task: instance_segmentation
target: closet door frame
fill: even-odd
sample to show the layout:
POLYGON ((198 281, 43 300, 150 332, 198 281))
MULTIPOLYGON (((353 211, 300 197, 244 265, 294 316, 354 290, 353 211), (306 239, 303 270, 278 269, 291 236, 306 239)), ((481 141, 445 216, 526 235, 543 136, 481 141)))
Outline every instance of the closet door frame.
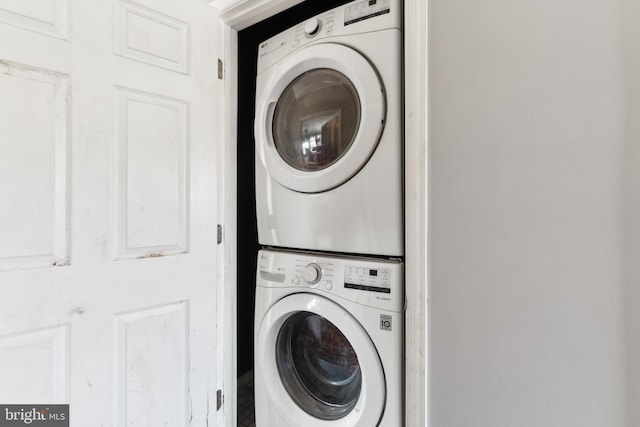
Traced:
MULTIPOLYGON (((405 237, 406 325, 405 418, 406 427, 428 427, 428 273, 429 267, 428 244, 428 137, 429 133, 428 108, 428 0, 404 0, 405 107, 405 237)), ((225 89, 220 101, 221 121, 226 126, 221 126, 218 186, 220 222, 223 226, 223 240, 220 248, 219 265, 219 281, 225 285, 218 287, 218 323, 222 344, 217 348, 234 349, 219 355, 223 363, 218 367, 224 393, 221 418, 225 420, 223 427, 236 427, 236 407, 237 379, 236 306, 237 236, 236 205, 237 185, 236 181, 237 157, 236 149, 237 74, 238 31, 248 27, 295 5, 304 0, 205 0, 218 9, 220 19, 225 23, 220 71, 224 73, 225 89)))

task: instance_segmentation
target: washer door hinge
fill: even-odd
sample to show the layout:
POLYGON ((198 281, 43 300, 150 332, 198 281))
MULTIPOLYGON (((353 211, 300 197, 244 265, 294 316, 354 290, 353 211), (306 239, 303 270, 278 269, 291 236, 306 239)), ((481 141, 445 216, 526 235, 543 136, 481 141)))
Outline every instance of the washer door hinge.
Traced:
POLYGON ((223 401, 223 397, 222 390, 218 389, 216 395, 217 407, 217 411, 219 411, 221 409, 223 401))
POLYGON ((221 244, 222 243, 223 233, 222 225, 218 223, 217 228, 217 244, 221 244))
POLYGON ((218 59, 218 79, 223 79, 224 71, 223 61, 220 59, 218 59))

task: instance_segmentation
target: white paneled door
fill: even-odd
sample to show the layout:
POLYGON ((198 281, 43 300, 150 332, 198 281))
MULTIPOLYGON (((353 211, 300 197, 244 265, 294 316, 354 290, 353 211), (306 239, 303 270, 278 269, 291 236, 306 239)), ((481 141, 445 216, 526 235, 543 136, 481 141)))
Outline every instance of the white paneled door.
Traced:
POLYGON ((221 92, 217 72, 221 29, 215 10, 201 0, 0 0, 0 404, 70 403, 72 427, 114 426, 171 427, 216 425, 216 345, 217 95, 221 92))

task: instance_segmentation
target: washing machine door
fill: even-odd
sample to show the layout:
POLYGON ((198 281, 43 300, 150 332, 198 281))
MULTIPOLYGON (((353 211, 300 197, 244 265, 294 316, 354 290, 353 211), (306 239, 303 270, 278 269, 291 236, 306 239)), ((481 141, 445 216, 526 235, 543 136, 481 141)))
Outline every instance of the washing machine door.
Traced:
POLYGON ((289 423, 285 425, 311 427, 336 425, 342 427, 372 427, 377 425, 382 416, 386 394, 383 367, 374 345, 366 332, 353 316, 337 304, 321 296, 309 294, 294 294, 279 301, 269 310, 259 328, 256 343, 256 355, 264 355, 255 359, 256 372, 260 377, 270 399, 268 405, 289 423))
POLYGON ((343 45, 327 43, 304 48, 288 57, 267 73, 268 78, 260 81, 256 104, 255 136, 260 158, 271 177, 288 188, 299 192, 314 193, 329 190, 345 182, 353 176, 364 166, 375 150, 383 130, 386 111, 384 88, 374 68, 360 53, 343 45))

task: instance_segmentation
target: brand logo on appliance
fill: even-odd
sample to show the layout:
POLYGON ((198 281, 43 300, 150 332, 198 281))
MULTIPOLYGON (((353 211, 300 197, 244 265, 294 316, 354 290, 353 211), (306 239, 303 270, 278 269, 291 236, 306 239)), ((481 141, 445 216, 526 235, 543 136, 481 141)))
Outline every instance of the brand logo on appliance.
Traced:
POLYGON ((391 331, 392 329, 392 316, 383 314, 381 314, 380 317, 380 329, 382 330, 391 331))

